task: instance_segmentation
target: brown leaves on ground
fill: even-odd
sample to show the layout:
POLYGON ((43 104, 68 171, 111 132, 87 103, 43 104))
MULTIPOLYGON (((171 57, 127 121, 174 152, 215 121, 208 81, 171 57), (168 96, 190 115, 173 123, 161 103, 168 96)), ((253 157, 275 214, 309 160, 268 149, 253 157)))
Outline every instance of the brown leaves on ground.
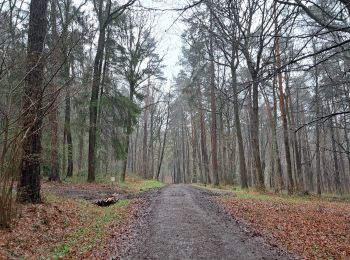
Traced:
POLYGON ((21 206, 17 213, 19 217, 14 220, 13 226, 11 230, 0 230, 0 252, 2 252, 2 256, 17 258, 33 259, 46 254, 50 246, 62 240, 66 234, 70 232, 83 223, 79 223, 79 212, 76 207, 76 203, 70 199, 65 201, 32 205, 25 205, 21 206))
POLYGON ((136 199, 128 206, 128 218, 124 221, 122 225, 115 223, 109 226, 107 234, 103 237, 101 241, 91 252, 87 252, 83 259, 119 259, 118 256, 123 246, 125 246, 125 241, 128 237, 132 231, 134 221, 137 221, 140 216, 141 212, 142 204, 144 204, 144 199, 136 199))
POLYGON ((256 199, 222 198, 217 199, 233 217, 245 223, 272 242, 277 242, 292 252, 297 254, 307 259, 350 259, 350 204, 337 202, 305 201, 260 200, 256 199))
MULTIPOLYGON (((128 201, 124 201, 107 208, 102 208, 82 200, 64 198, 47 194, 47 198, 45 198, 45 203, 34 205, 21 205, 17 213, 18 215, 13 224, 11 230, 0 230, 0 259, 51 259, 55 258, 74 259, 96 259, 94 252, 108 245, 111 237, 119 237, 132 220, 134 215, 135 208, 137 208, 139 202, 136 200, 128 201)), ((108 259, 108 256, 100 254, 98 259, 108 259)), ((112 249, 118 250, 118 246, 114 244, 112 249)), ((111 250, 108 254, 116 253, 111 250)))
POLYGON ((71 183, 67 183, 61 182, 63 183, 51 182, 44 182, 42 185, 42 190, 45 192, 50 192, 55 194, 58 196, 65 196, 63 197, 82 199, 91 200, 103 198, 107 197, 115 193, 122 194, 129 192, 128 190, 119 187, 115 184, 93 183, 79 183, 75 184, 71 183))

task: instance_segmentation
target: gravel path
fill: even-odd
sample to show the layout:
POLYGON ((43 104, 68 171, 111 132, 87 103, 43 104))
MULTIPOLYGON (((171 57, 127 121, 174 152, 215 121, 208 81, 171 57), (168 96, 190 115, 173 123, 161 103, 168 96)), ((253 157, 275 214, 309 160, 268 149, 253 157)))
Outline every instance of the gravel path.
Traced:
POLYGON ((115 259, 164 259, 242 259, 246 260, 253 259, 294 259, 294 258, 278 248, 270 246, 261 237, 244 232, 241 226, 229 216, 225 214, 212 198, 218 194, 210 192, 206 190, 187 185, 171 185, 158 192, 151 198, 148 213, 136 229, 134 235, 129 237, 129 241, 125 241, 130 249, 125 251, 125 255, 117 257, 115 259))

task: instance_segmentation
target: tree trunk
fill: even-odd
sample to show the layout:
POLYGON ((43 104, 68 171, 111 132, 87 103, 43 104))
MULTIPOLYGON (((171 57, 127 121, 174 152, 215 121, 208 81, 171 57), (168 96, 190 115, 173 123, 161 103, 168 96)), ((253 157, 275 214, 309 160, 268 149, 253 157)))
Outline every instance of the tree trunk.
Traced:
MULTIPOLYGON (((335 140, 334 125, 333 120, 331 117, 329 120, 329 126, 331 134, 332 153, 333 154, 334 168, 335 169, 334 174, 334 182, 336 190, 336 193, 341 194, 342 194, 342 190, 340 180, 340 170, 337 152, 336 142, 335 140)), ((330 108, 329 110, 331 111, 330 108)))
POLYGON ((143 163, 142 161, 143 176, 146 180, 147 179, 148 173, 148 142, 147 144, 148 136, 148 124, 149 110, 150 86, 150 81, 148 81, 148 82, 145 99, 146 102, 145 103, 144 118, 143 133, 143 163))
POLYGON ((78 140, 79 140, 78 149, 78 170, 81 171, 83 162, 83 158, 84 142, 84 129, 82 128, 80 132, 78 140))
MULTIPOLYGON (((59 93, 57 91, 57 81, 53 80, 52 84, 50 85, 52 92, 50 98, 52 101, 49 117, 49 121, 51 134, 51 168, 49 177, 49 181, 60 181, 59 168, 58 143, 58 109, 57 98, 59 93)), ((57 31, 57 24, 56 15, 57 11, 56 0, 51 0, 51 14, 50 19, 52 31, 51 43, 51 47, 53 52, 53 70, 55 74, 59 69, 59 64, 60 54, 58 46, 59 37, 57 31)))
MULTIPOLYGON (((210 48, 209 52, 210 64, 210 92, 211 114, 211 152, 213 175, 213 185, 218 187, 219 183, 218 169, 217 148, 217 116, 216 105, 215 82, 215 78, 214 55, 213 40, 213 36, 211 33, 210 38, 210 48)), ((212 18, 213 20, 212 16, 211 19, 210 25, 212 28, 212 18)))
MULTIPOLYGON (((120 179, 121 182, 125 182, 125 179, 127 170, 127 166, 129 149, 130 141, 130 137, 132 130, 131 119, 129 114, 128 116, 127 129, 126 133, 125 148, 124 155, 125 153, 125 158, 123 162, 123 167, 120 179)), ((132 86, 130 86, 129 100, 132 102, 133 102, 134 92, 134 87, 132 86)))
MULTIPOLYGON (((304 188, 304 183, 302 174, 301 155, 300 157, 298 138, 297 139, 297 134, 294 130, 291 138, 293 141, 293 148, 295 160, 295 168, 297 179, 297 183, 296 187, 299 192, 303 192, 304 188)), ((296 120, 294 114, 299 108, 297 106, 297 110, 294 110, 293 105, 292 99, 291 98, 290 93, 288 94, 289 98, 289 105, 291 112, 291 124, 294 128, 295 130, 296 126, 296 120)), ((288 91, 289 93, 289 89, 288 87, 288 91)), ((298 95, 297 93, 297 97, 298 99, 298 95)))
POLYGON ((42 109, 42 102, 43 88, 42 90, 44 64, 42 55, 47 28, 46 16, 47 10, 48 0, 32 0, 30 6, 27 53, 26 64, 26 68, 27 74, 25 79, 24 94, 22 106, 23 118, 22 130, 23 134, 22 150, 22 156, 20 168, 20 174, 17 191, 17 201, 23 203, 41 203, 40 188, 40 168, 41 146, 41 132, 43 112, 42 109))
POLYGON ((89 108, 90 113, 89 134, 89 141, 88 164, 88 182, 95 182, 96 155, 96 142, 97 124, 98 100, 101 74, 104 48, 105 44, 105 37, 106 31, 104 27, 100 27, 99 36, 96 54, 94 64, 91 96, 89 108))
MULTIPOLYGON (((153 105, 150 112, 150 127, 149 147, 150 161, 151 165, 149 171, 148 178, 150 178, 151 179, 154 175, 154 165, 155 161, 154 154, 154 143, 155 139, 153 134, 154 128, 154 120, 155 108, 153 105)), ((152 104, 154 102, 153 93, 153 89, 152 91, 151 100, 152 104)))
POLYGON ((274 12, 275 17, 274 18, 276 34, 275 43, 275 53, 277 73, 279 90, 280 108, 283 126, 283 131, 285 151, 286 161, 287 166, 288 186, 288 193, 290 194, 294 192, 294 185, 292 169, 292 165, 290 152, 289 137, 288 125, 286 112, 285 109, 285 104, 283 87, 283 83, 281 67, 281 58, 280 45, 278 33, 277 28, 278 27, 277 22, 276 9, 274 12))
POLYGON ((204 167, 204 183, 205 185, 209 183, 209 161, 207 151, 206 136, 205 127, 204 114, 202 106, 202 96, 200 86, 198 83, 199 104, 200 116, 200 126, 201 146, 202 156, 204 167))
MULTIPOLYGON (((65 124, 64 124, 67 141, 67 150, 68 148, 67 155, 67 177, 72 177, 73 175, 73 145, 71 129, 71 110, 70 91, 70 87, 68 83, 67 86, 65 100, 65 124)), ((67 60, 65 67, 66 67, 64 72, 66 80, 69 81, 69 64, 67 60)))
POLYGON ((167 114, 166 125, 164 135, 161 154, 160 157, 160 159, 156 176, 156 179, 159 180, 160 173, 163 160, 164 156, 165 147, 167 135, 169 122, 170 112, 170 106, 168 102, 167 114))
POLYGON ((191 182, 193 183, 197 183, 198 178, 197 173, 197 145, 198 141, 197 138, 197 134, 195 118, 191 113, 191 119, 192 133, 192 154, 193 164, 192 177, 191 182))
POLYGON ((184 130, 185 120, 185 115, 183 109, 181 112, 182 117, 181 124, 181 141, 182 159, 182 171, 183 183, 187 184, 186 183, 186 158, 185 141, 185 134, 184 130))
POLYGON ((262 169, 260 153, 259 134, 259 108, 258 81, 257 77, 254 72, 252 89, 253 87, 253 93, 251 115, 251 134, 252 150, 254 159, 256 175, 257 187, 260 190, 265 190, 264 178, 262 169))
MULTIPOLYGON (((320 150, 320 133, 319 124, 320 123, 316 122, 315 129, 315 136, 316 148, 315 152, 316 158, 316 191, 318 195, 321 195, 321 171, 320 150)), ((318 84, 319 84, 318 75, 318 68, 316 62, 316 56, 314 56, 315 76, 315 89, 316 117, 317 119, 320 115, 319 111, 320 111, 319 87, 318 84)), ((315 49, 315 44, 314 46, 314 51, 315 49)))
POLYGON ((243 140, 240 121, 240 114, 238 98, 237 79, 236 68, 232 61, 231 67, 232 81, 233 100, 234 112, 234 117, 236 129, 239 156, 240 176, 241 188, 244 189, 248 188, 247 174, 246 165, 245 154, 243 140))

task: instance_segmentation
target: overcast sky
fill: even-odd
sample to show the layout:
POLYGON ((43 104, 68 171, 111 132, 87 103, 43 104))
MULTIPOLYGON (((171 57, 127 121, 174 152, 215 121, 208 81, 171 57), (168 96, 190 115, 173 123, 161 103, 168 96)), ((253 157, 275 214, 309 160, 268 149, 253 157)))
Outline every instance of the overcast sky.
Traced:
MULTIPOLYGON (((174 21, 179 17, 179 12, 166 11, 168 12, 155 12, 156 25, 154 31, 156 37, 160 43, 159 50, 160 54, 165 54, 164 61, 164 65, 166 65, 164 72, 169 85, 174 76, 176 76, 179 71, 180 67, 177 63, 181 52, 181 47, 182 43, 181 39, 181 35, 183 32, 185 27, 180 18, 175 24, 174 21)), ((186 6, 188 2, 185 0, 180 0, 176 1, 172 0, 142 0, 142 6, 163 9, 180 8, 186 6)))

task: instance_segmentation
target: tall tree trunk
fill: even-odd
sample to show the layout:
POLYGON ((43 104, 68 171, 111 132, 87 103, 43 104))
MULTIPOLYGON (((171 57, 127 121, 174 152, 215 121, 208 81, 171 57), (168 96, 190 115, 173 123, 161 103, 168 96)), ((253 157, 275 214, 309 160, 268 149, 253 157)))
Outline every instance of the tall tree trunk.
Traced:
MULTIPOLYGON (((336 193, 341 194, 342 192, 341 184, 340 179, 340 170, 338 158, 337 149, 335 138, 336 138, 334 131, 334 125, 333 120, 331 117, 329 120, 329 126, 331 134, 331 138, 332 150, 334 165, 334 184, 336 189, 336 193)), ((328 110, 331 111, 331 109, 328 110)))
MULTIPOLYGON (((150 128, 149 133, 150 131, 149 138, 149 146, 150 162, 151 164, 148 176, 150 179, 154 176, 154 166, 155 162, 154 153, 154 142, 155 140, 153 130, 154 132, 154 122, 155 106, 152 106, 150 113, 150 128)), ((153 94, 154 94, 153 90, 152 88, 151 103, 155 102, 154 101, 153 94)))
POLYGON ((65 127, 62 128, 64 128, 63 132, 62 147, 62 173, 64 173, 66 169, 67 162, 66 157, 66 131, 65 127))
POLYGON ((182 117, 181 118, 181 141, 182 159, 182 171, 183 183, 186 183, 186 158, 185 141, 185 134, 184 130, 185 120, 185 115, 183 109, 181 112, 182 117))
POLYGON ((247 174, 246 165, 245 154, 243 140, 241 128, 240 113, 238 98, 237 79, 236 69, 236 65, 232 61, 231 65, 232 83, 233 98, 234 114, 234 118, 236 129, 238 148, 239 157, 240 177, 241 188, 244 189, 248 188, 247 174))
POLYGON ((163 160, 164 156, 166 141, 168 129, 170 113, 170 106, 168 102, 167 113, 166 125, 163 140, 162 149, 160 157, 160 159, 156 176, 156 179, 159 180, 160 173, 163 160))
MULTIPOLYGON (((321 195, 321 171, 320 150, 320 134, 319 123, 317 122, 315 126, 315 136, 316 148, 315 152, 316 158, 316 191, 318 195, 321 195)), ((316 55, 314 56, 315 76, 315 93, 316 113, 316 114, 317 119, 320 115, 320 106, 319 89, 318 68, 317 64, 316 55)), ((316 51, 315 48, 315 43, 314 46, 314 51, 316 51)))
POLYGON ((104 95, 108 96, 107 91, 109 91, 105 88, 107 78, 109 73, 109 56, 108 49, 110 41, 110 35, 111 31, 109 27, 106 28, 106 33, 104 57, 102 59, 101 73, 100 88, 98 101, 97 114, 97 125, 96 130, 98 134, 96 137, 96 151, 96 164, 95 168, 98 169, 97 173, 102 172, 103 168, 103 157, 105 156, 104 152, 102 148, 104 140, 103 135, 104 137, 102 125, 103 105, 103 97, 104 95))
POLYGON ((273 90, 273 100, 274 104, 272 110, 270 104, 268 97, 265 92, 264 95, 269 121, 270 130, 271 138, 271 142, 270 146, 271 152, 271 170, 270 183, 272 187, 273 187, 275 191, 280 191, 284 186, 282 172, 281 160, 280 160, 278 144, 277 139, 276 125, 277 123, 277 111, 276 106, 277 104, 275 92, 275 81, 274 79, 273 90))
POLYGON ((262 169, 260 153, 259 132, 259 104, 258 81, 256 73, 254 72, 252 76, 253 80, 252 89, 252 102, 251 117, 250 115, 251 121, 251 139, 252 151, 254 159, 255 168, 256 174, 257 188, 260 190, 265 190, 264 178, 262 169))
MULTIPOLYGON (((103 55, 105 43, 105 37, 106 31, 104 27, 100 25, 101 27, 99 31, 99 36, 96 54, 95 56, 93 72, 92 89, 90 102, 89 109, 90 113, 89 134, 89 141, 88 164, 88 182, 95 182, 96 154, 96 142, 97 124, 98 102, 100 83, 101 74, 103 59, 103 55)), ((100 5, 102 6, 102 0, 100 5)))
MULTIPOLYGON (((307 128, 302 131, 303 137, 302 135, 303 140, 299 142, 302 143, 302 149, 304 170, 305 188, 305 192, 312 191, 314 187, 313 182, 313 171, 311 161, 310 148, 307 128)), ((306 124, 306 117, 304 109, 303 108, 301 114, 302 120, 302 124, 306 124)), ((300 106, 303 107, 303 105, 300 106)))
POLYGON ((209 183, 209 161, 207 151, 205 123, 204 118, 204 114, 202 106, 202 96, 200 86, 198 83, 199 104, 200 116, 200 126, 201 146, 202 158, 204 166, 204 183, 205 185, 209 183))
MULTIPOLYGON (((216 105, 215 82, 215 76, 214 57, 213 36, 214 35, 210 34, 210 48, 209 52, 210 64, 210 92, 211 114, 211 156, 212 160, 213 180, 213 185, 218 187, 219 183, 218 169, 217 148, 217 114, 216 116, 217 110, 216 105)), ((213 18, 211 14, 211 19, 210 23, 211 29, 213 26, 213 18)))
MULTIPOLYGON (((154 148, 155 150, 154 146, 152 134, 150 135, 151 141, 150 146, 149 150, 150 148, 150 159, 151 157, 150 164, 151 164, 148 176, 149 179, 152 179, 154 175, 155 160, 154 153, 154 148)), ((151 125, 152 127, 152 122, 151 125)))
POLYGON ((24 135, 22 145, 22 156, 20 168, 20 175, 17 190, 17 201, 23 203, 37 203, 41 202, 40 189, 40 168, 41 146, 41 132, 43 112, 42 110, 43 80, 43 76, 44 62, 42 57, 45 38, 47 30, 47 23, 46 19, 48 0, 32 0, 30 6, 27 53, 26 64, 26 68, 27 74, 25 80, 23 103, 22 109, 23 117, 22 131, 24 135))
MULTIPOLYGON (((66 88, 65 105, 65 124, 64 124, 67 141, 67 150, 68 148, 67 155, 67 177, 72 177, 73 175, 73 145, 71 129, 71 110, 70 91, 70 87, 68 83, 66 88)), ((65 65, 64 73, 65 75, 66 80, 68 81, 70 80, 69 71, 69 65, 68 60, 65 65)))
MULTIPOLYGON (((56 100, 58 96, 57 81, 53 80, 52 84, 50 84, 51 90, 52 90, 51 97, 52 102, 49 117, 49 121, 51 133, 51 168, 49 177, 49 181, 60 181, 59 168, 58 143, 58 105, 56 100)), ((60 60, 59 56, 60 54, 58 45, 59 37, 57 31, 57 18, 56 20, 57 9, 56 0, 51 0, 51 14, 50 19, 52 31, 51 41, 51 46, 53 53, 53 70, 55 74, 59 69, 59 60, 60 60)))
MULTIPOLYGON (((130 137, 132 130, 132 125, 131 119, 129 114, 128 113, 127 126, 126 133, 125 148, 124 155, 125 153, 125 158, 123 162, 123 167, 120 179, 121 182, 125 182, 125 179, 127 170, 127 166, 129 150, 130 141, 130 137)), ((132 86, 130 86, 130 90, 129 97, 130 102, 133 102, 134 94, 134 87, 132 86)))
MULTIPOLYGON (((296 187, 299 192, 303 192, 304 188, 304 183, 302 173, 302 169, 301 158, 299 150, 299 145, 298 141, 297 134, 294 130, 291 137, 293 141, 293 148, 295 160, 295 168, 297 179, 297 183, 296 187)), ((288 92, 289 106, 291 111, 290 115, 291 121, 291 127, 292 125, 295 130, 297 124, 296 121, 294 114, 299 108, 297 106, 296 110, 294 109, 292 99, 290 93, 289 87, 287 88, 288 92)), ((297 93, 297 97, 298 99, 298 95, 297 93)), ((288 104, 288 99, 287 102, 288 104)))
POLYGON ((294 185, 292 169, 292 165, 290 152, 289 137, 288 124, 287 117, 285 109, 285 104, 283 87, 283 83, 281 67, 281 58, 280 45, 280 41, 278 33, 278 24, 276 12, 276 9, 274 9, 274 13, 275 31, 276 35, 275 40, 275 53, 277 73, 279 90, 280 108, 283 126, 283 131, 285 151, 286 162, 287 166, 288 186, 288 193, 290 194, 294 192, 294 185))
POLYGON ((198 142, 197 137, 197 133, 195 117, 192 113, 191 115, 191 119, 192 133, 192 154, 193 164, 192 177, 191 182, 193 183, 197 183, 198 178, 197 173, 197 146, 198 142))
POLYGON ((143 176, 146 180, 148 176, 148 142, 147 144, 148 136, 148 125, 149 111, 149 107, 150 101, 149 103, 150 95, 150 79, 148 82, 145 99, 146 102, 145 103, 144 118, 143 133, 143 163, 142 161, 143 167, 142 166, 143 172, 143 176))
POLYGON ((78 141, 79 139, 78 150, 78 170, 81 171, 83 162, 83 158, 84 142, 84 130, 85 129, 81 128, 81 132, 80 130, 78 141))

